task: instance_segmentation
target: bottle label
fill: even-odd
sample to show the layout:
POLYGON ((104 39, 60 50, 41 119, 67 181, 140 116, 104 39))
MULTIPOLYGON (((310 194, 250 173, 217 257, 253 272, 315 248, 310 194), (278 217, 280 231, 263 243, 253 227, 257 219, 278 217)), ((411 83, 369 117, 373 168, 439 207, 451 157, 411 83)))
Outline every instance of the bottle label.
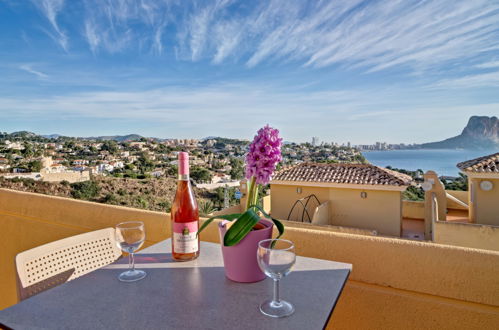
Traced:
POLYGON ((191 221, 193 222, 181 223, 173 222, 173 237, 174 243, 173 245, 175 253, 194 253, 198 251, 198 239, 196 236, 198 229, 198 221, 191 221))

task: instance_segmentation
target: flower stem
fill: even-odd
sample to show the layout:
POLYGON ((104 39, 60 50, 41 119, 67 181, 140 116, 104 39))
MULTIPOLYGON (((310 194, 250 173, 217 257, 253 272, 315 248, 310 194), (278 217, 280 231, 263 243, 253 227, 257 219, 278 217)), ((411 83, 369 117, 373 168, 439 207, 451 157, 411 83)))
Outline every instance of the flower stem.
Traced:
POLYGON ((248 194, 246 202, 246 206, 244 211, 248 210, 250 206, 251 206, 255 204, 254 201, 257 188, 256 179, 253 175, 253 178, 252 176, 248 185, 248 194))

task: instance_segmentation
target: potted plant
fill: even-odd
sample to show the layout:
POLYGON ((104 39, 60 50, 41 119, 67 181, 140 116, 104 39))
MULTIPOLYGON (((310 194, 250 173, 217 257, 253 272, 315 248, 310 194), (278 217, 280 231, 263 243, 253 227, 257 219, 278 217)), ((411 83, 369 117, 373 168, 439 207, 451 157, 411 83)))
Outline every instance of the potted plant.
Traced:
POLYGON ((274 225, 277 229, 279 238, 284 232, 283 224, 266 213, 258 204, 259 188, 269 183, 278 162, 282 160, 281 153, 282 140, 279 136, 278 130, 267 125, 259 130, 250 146, 246 159, 246 177, 248 181, 248 191, 247 198, 243 213, 214 216, 205 221, 199 230, 198 234, 214 220, 219 219, 225 220, 219 223, 219 231, 222 244, 222 251, 226 276, 230 279, 237 282, 254 282, 262 280, 266 277, 258 266, 257 257, 258 242, 264 239, 271 238, 274 225))

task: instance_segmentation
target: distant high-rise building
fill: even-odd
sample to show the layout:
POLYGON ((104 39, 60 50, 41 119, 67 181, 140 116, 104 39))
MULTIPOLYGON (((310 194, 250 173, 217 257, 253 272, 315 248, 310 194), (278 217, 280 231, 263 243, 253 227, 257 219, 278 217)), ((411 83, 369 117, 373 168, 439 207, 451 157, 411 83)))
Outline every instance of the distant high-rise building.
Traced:
POLYGON ((317 137, 312 137, 312 146, 318 146, 319 144, 319 138, 317 137))

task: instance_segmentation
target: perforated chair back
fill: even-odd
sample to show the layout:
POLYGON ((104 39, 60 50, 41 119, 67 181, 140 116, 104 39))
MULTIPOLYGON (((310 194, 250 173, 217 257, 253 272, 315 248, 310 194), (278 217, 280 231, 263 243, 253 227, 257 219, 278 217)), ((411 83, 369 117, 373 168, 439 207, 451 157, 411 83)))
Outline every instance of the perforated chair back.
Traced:
POLYGON ((115 238, 115 231, 112 227, 70 237, 53 242, 19 253, 16 257, 17 281, 18 292, 20 300, 25 299, 33 295, 65 282, 72 280, 115 261, 121 256, 121 252, 116 243, 115 238))

